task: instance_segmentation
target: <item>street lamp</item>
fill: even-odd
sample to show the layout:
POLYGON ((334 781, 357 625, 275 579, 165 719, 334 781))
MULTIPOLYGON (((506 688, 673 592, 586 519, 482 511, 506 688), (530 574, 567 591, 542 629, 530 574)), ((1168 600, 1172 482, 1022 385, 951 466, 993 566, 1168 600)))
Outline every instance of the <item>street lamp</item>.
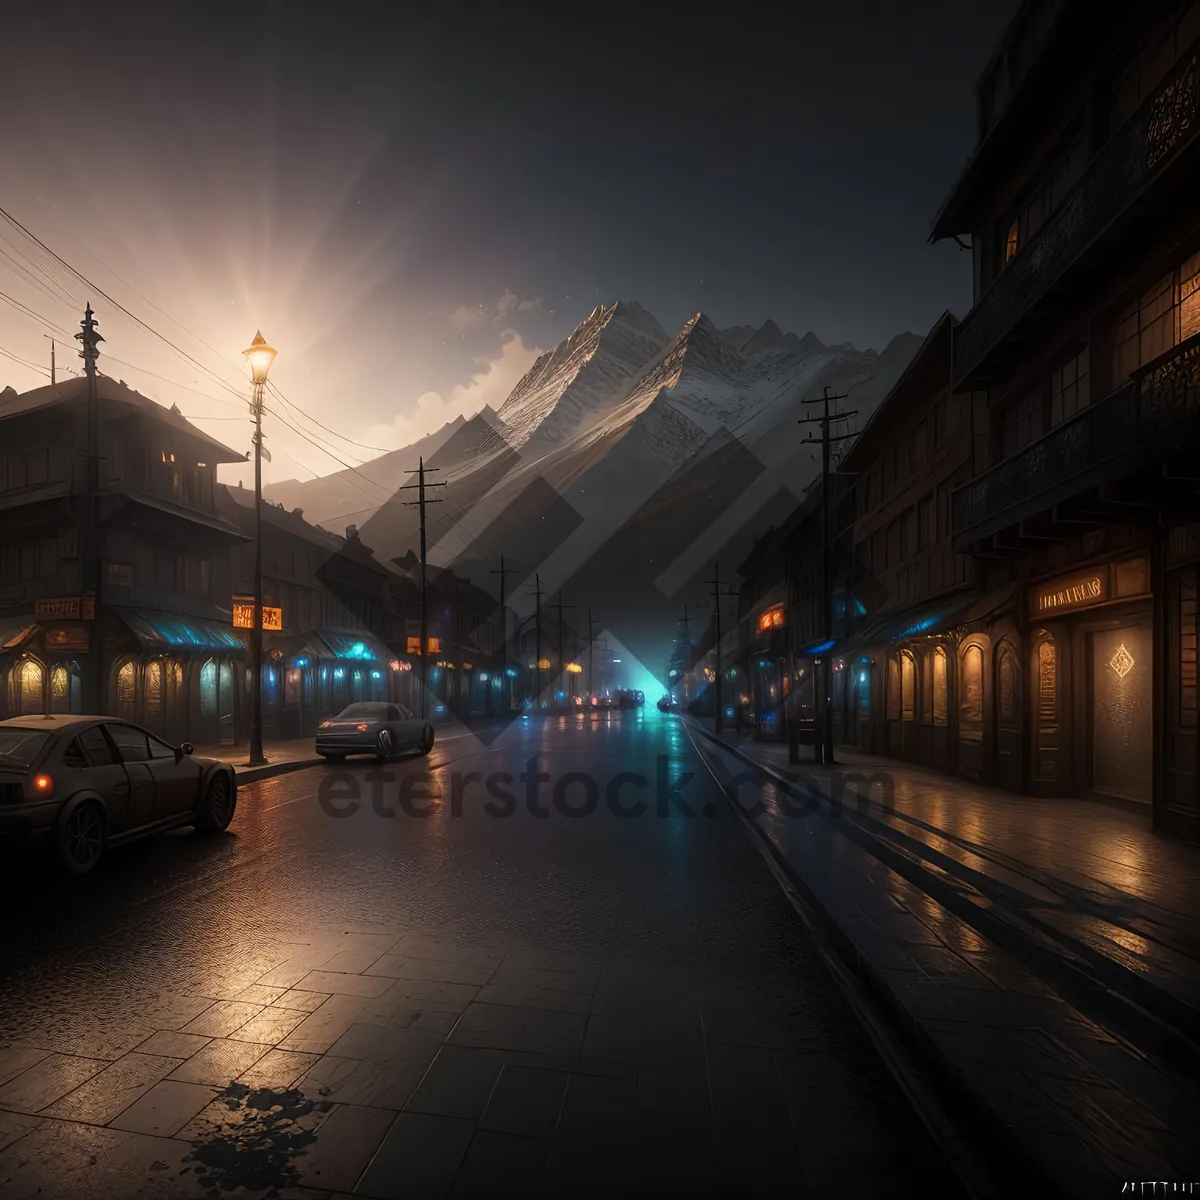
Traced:
POLYGON ((249 758, 250 766, 266 763, 262 747, 262 532, 262 491, 261 478, 263 393, 269 370, 277 352, 267 344, 260 331, 256 333, 250 347, 243 352, 248 364, 253 385, 251 411, 254 423, 255 511, 254 617, 251 632, 252 708, 250 753, 249 758))

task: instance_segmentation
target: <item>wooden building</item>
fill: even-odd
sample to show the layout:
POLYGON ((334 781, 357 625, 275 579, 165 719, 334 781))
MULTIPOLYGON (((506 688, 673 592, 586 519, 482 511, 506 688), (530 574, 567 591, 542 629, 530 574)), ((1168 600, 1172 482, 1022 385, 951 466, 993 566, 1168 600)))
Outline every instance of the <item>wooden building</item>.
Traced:
POLYGON ((169 739, 234 740, 241 719, 235 668, 246 656, 245 640, 231 624, 229 549, 246 541, 243 533, 216 510, 216 466, 245 459, 182 418, 120 382, 101 376, 97 381, 98 493, 94 528, 88 506, 88 399, 86 378, 75 378, 20 394, 7 389, 0 399, 0 713, 7 716, 36 711, 104 711, 143 723, 169 739), (84 566, 94 552, 99 588, 84 566))
POLYGON ((974 259, 975 303, 954 334, 954 390, 972 398, 973 476, 951 496, 952 545, 993 577, 1008 576, 1016 589, 1011 617, 978 631, 960 647, 959 722, 979 730, 975 777, 1033 793, 1089 796, 1138 807, 1164 829, 1197 837, 1196 589, 1200 547, 1194 528, 1198 480, 1196 412, 1200 405, 1200 214, 1192 187, 1200 177, 1200 148, 1194 135, 1200 115, 1200 4, 1156 1, 1097 10, 1081 0, 1029 0, 1009 26, 978 88, 979 143, 936 218, 933 237, 969 240, 974 259))

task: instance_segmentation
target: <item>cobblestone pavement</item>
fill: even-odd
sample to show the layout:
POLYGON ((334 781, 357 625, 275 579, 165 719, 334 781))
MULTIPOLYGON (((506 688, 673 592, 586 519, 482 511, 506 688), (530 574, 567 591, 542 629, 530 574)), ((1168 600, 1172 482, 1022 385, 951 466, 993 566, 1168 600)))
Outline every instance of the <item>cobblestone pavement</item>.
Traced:
POLYGON ((114 853, 91 878, 65 885, 27 863, 5 874, 6 934, 0 952, 0 1197, 368 1196, 658 1194, 684 1185, 693 1196, 955 1195, 958 1188, 857 1024, 813 942, 701 765, 681 723, 649 712, 616 716, 520 721, 488 748, 466 738, 436 748, 430 760, 389 765, 395 781, 382 783, 376 767, 312 768, 243 788, 231 833, 211 840, 180 832, 114 853), (536 755, 543 813, 528 812, 522 774, 536 755), (647 811, 618 815, 642 798, 647 811))

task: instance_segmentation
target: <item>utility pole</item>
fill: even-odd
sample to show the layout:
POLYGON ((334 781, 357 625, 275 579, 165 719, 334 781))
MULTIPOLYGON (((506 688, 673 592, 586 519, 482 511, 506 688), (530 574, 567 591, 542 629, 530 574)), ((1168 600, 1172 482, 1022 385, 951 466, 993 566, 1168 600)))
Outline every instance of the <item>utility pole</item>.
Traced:
POLYGON ((714 572, 712 592, 714 610, 715 640, 714 644, 715 660, 714 696, 715 732, 719 734, 723 729, 724 711, 722 701, 722 677, 720 609, 721 600, 724 596, 737 595, 736 591, 728 581, 721 582, 718 563, 714 560, 714 572), (729 590, 721 592, 724 585, 729 590))
POLYGON ((505 557, 501 553, 500 558, 500 566, 498 570, 493 569, 490 573, 499 576, 499 592, 501 635, 501 654, 503 665, 505 684, 507 688, 507 671, 509 663, 509 650, 506 599, 506 577, 507 571, 505 557))
MULTIPOLYGON (((833 436, 830 429, 831 420, 844 420, 856 415, 858 411, 830 415, 830 404, 847 398, 846 394, 830 395, 830 389, 825 386, 822 397, 801 401, 805 404, 823 404, 823 411, 820 417, 801 419, 800 424, 818 423, 821 428, 821 438, 804 438, 801 444, 814 444, 819 441, 822 447, 822 587, 824 606, 824 644, 833 641, 833 607, 831 505, 831 447, 833 442, 846 440, 857 435, 850 433, 833 436)), ((827 648, 821 656, 822 716, 822 763, 832 765, 834 761, 832 709, 832 661, 831 648, 827 648)))
MULTIPOLYGON (((563 627, 563 612, 564 608, 574 609, 575 605, 564 605, 562 599, 561 586, 558 590, 558 598, 556 606, 558 611, 557 625, 558 661, 560 677, 569 675, 566 669, 566 660, 564 656, 563 627)), ((569 679, 567 679, 568 688, 569 692, 569 679)))
POLYGON ((535 708, 540 708, 541 660, 541 600, 540 575, 535 572, 535 589, 534 594, 536 598, 535 615, 535 653, 534 676, 534 700, 535 708))
POLYGON ((51 337, 51 381, 52 385, 56 384, 55 340, 51 337))
POLYGON ((427 484, 425 478, 427 472, 436 472, 441 469, 424 467, 422 455, 419 459, 418 484, 403 485, 399 490, 418 489, 418 501, 405 503, 409 506, 415 505, 419 508, 420 540, 420 594, 421 612, 420 623, 421 673, 420 718, 428 716, 428 669, 429 647, 428 626, 426 508, 427 503, 437 503, 441 500, 426 500, 426 489, 434 487, 446 487, 445 483, 427 484))
POLYGON ((102 654, 103 628, 100 591, 102 554, 100 543, 99 496, 99 459, 97 364, 99 354, 98 345, 104 340, 98 331, 90 303, 86 306, 80 333, 75 335, 82 345, 80 356, 83 360, 87 384, 86 445, 86 487, 85 530, 81 531, 85 539, 83 595, 93 598, 88 657, 91 665, 87 694, 90 712, 103 712, 102 654))

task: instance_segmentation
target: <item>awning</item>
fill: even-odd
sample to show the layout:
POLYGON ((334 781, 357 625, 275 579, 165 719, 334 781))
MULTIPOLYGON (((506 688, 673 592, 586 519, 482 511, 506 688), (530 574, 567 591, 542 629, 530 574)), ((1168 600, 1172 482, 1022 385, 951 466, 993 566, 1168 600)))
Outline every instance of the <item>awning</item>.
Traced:
POLYGON ((389 661, 393 656, 386 646, 372 635, 365 632, 345 632, 320 630, 318 634, 319 638, 328 648, 328 653, 322 656, 343 660, 384 663, 389 661))
POLYGON ((978 603, 979 595, 972 592, 966 595, 948 596, 911 607, 898 613, 891 613, 867 625, 853 640, 855 646, 868 646, 895 642, 942 633, 962 623, 966 614, 978 603))
POLYGON ((115 609, 116 613, 144 650, 167 653, 216 653, 232 655, 244 654, 248 648, 241 634, 230 624, 199 618, 182 616, 153 611, 125 609, 115 609))
POLYGON ((851 640, 854 647, 867 647, 945 633, 955 628, 992 617, 1007 608, 1018 591, 1016 584, 1008 584, 982 595, 975 591, 950 595, 886 616, 867 626, 851 640))
POLYGON ((37 625, 31 616, 20 616, 16 617, 0 618, 0 653, 18 648, 31 638, 37 630, 37 625))

